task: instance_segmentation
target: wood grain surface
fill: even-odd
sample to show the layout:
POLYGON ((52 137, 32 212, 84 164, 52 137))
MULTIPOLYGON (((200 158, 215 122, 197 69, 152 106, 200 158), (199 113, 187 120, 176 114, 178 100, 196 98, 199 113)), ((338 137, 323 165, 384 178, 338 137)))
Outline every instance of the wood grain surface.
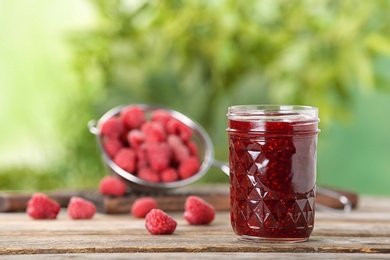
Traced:
POLYGON ((236 259, 265 257, 278 259, 305 258, 309 256, 314 256, 325 259, 385 258, 390 258, 390 198, 376 198, 362 197, 358 208, 347 214, 339 214, 323 212, 317 212, 314 232, 308 242, 292 244, 284 243, 277 244, 269 243, 257 243, 240 241, 231 229, 228 211, 218 211, 214 223, 207 226, 192 226, 186 223, 182 216, 182 212, 168 212, 179 222, 174 235, 157 236, 149 234, 144 227, 144 220, 135 218, 129 214, 118 214, 114 215, 99 213, 91 220, 73 220, 68 217, 65 210, 62 210, 57 220, 33 220, 24 213, 0 213, 0 255, 16 258, 30 258, 34 256, 43 259, 55 256, 73 256, 72 258, 83 258, 90 257, 105 258, 109 257, 147 259, 166 257, 179 259, 188 258, 192 259, 196 256, 206 259, 219 259, 225 255, 236 259))

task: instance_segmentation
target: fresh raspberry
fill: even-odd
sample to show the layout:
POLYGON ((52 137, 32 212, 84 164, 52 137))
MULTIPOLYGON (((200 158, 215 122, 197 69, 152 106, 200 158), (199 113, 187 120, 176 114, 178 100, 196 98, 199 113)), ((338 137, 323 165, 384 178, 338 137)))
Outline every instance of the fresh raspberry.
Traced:
POLYGON ((167 123, 166 125, 167 131, 170 134, 178 135, 183 141, 187 141, 191 139, 192 135, 192 129, 188 126, 182 122, 174 118, 171 118, 167 123))
POLYGON ((146 228, 151 234, 156 235, 171 234, 175 231, 177 224, 177 223, 173 218, 163 211, 159 209, 153 209, 146 215, 145 220, 145 226, 146 228))
POLYGON ((170 146, 166 143, 156 143, 152 144, 149 144, 147 149, 148 153, 148 159, 151 166, 153 170, 160 171, 165 169, 169 166, 171 158, 171 151, 170 146))
POLYGON ((151 117, 152 121, 160 122, 162 125, 166 125, 168 121, 172 118, 170 114, 166 111, 162 109, 158 109, 153 111, 151 117))
POLYGON ((131 207, 131 211, 130 211, 132 215, 138 218, 143 218, 153 209, 157 209, 158 207, 158 205, 154 198, 150 197, 142 197, 144 198, 139 198, 135 200, 131 207))
POLYGON ((190 156, 189 149, 185 146, 180 137, 179 137, 175 135, 169 135, 167 139, 167 141, 172 151, 173 156, 173 160, 176 162, 181 162, 185 160, 190 156))
POLYGON ((148 155, 146 142, 139 147, 139 148, 135 150, 137 158, 137 167, 138 171, 139 169, 149 167, 149 164, 148 155))
POLYGON ((192 156, 182 162, 179 166, 178 173, 179 171, 179 176, 183 179, 189 178, 199 171, 200 166, 198 158, 192 156))
POLYGON ((103 148, 106 153, 111 159, 115 157, 116 153, 122 148, 122 143, 116 138, 107 138, 104 140, 103 147, 103 148))
POLYGON ((122 133, 124 129, 122 121, 117 117, 111 117, 102 124, 101 130, 101 134, 102 136, 115 137, 119 137, 122 133))
POLYGON ((90 201, 84 199, 79 197, 73 196, 75 197, 71 197, 71 198, 68 205, 67 210, 68 215, 73 219, 91 219, 94 215, 96 212, 96 208, 95 204, 90 201))
POLYGON ((160 173, 160 177, 162 182, 173 182, 178 180, 179 178, 178 174, 176 170, 172 168, 167 168, 160 173))
POLYGON ((187 222, 192 225, 206 225, 210 223, 214 220, 215 214, 215 210, 213 206, 205 201, 201 198, 197 196, 188 196, 185 203, 185 208, 184 217, 187 222))
POLYGON ((124 125, 131 129, 139 128, 146 120, 144 110, 141 108, 137 106, 130 106, 123 109, 120 115, 124 125))
POLYGON ((99 189, 100 193, 104 194, 104 195, 121 196, 125 194, 127 190, 127 186, 126 185, 123 181, 116 177, 112 176, 106 176, 100 181, 99 185, 99 189))
POLYGON ((114 159, 114 163, 124 170, 130 173, 134 172, 136 169, 136 154, 134 150, 127 148, 122 148, 116 155, 114 159))
POLYGON ((124 127, 124 131, 122 133, 118 138, 118 139, 122 144, 122 146, 127 147, 129 147, 130 146, 128 138, 128 134, 131 130, 126 127, 124 127))
POLYGON ((196 143, 192 141, 188 141, 187 143, 187 147, 190 152, 191 155, 195 157, 199 158, 199 151, 198 147, 196 143))
POLYGON ((136 149, 140 147, 144 142, 145 140, 145 136, 143 132, 137 129, 132 129, 134 130, 129 131, 127 135, 127 140, 131 148, 136 149))
POLYGON ((49 198, 46 194, 40 193, 34 193, 28 202, 26 211, 28 215, 34 219, 56 219, 57 216, 60 210, 60 205, 55 201, 49 198))
POLYGON ((142 131, 145 135, 146 142, 149 144, 151 143, 155 143, 165 141, 166 137, 166 132, 163 126, 158 122, 147 122, 143 124, 141 128, 142 131))
POLYGON ((144 181, 155 182, 160 182, 160 178, 158 173, 154 170, 150 168, 143 168, 138 171, 138 175, 137 176, 141 179, 146 180, 144 181))

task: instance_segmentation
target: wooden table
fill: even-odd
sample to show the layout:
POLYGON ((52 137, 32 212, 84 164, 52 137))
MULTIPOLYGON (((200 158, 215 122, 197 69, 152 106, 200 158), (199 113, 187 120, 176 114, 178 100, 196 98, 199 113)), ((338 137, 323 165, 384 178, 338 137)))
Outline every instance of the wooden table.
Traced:
POLYGON ((9 259, 27 258, 32 259, 46 259, 71 257, 80 259, 91 258, 105 259, 109 258, 122 259, 181 259, 185 258, 218 259, 224 257, 242 259, 252 258, 267 259, 291 259, 295 258, 306 259, 318 258, 323 259, 342 259, 369 258, 390 259, 390 198, 384 198, 362 197, 357 209, 347 214, 335 214, 323 212, 317 212, 314 232, 308 242, 292 244, 253 243, 240 241, 233 232, 230 225, 228 212, 218 212, 215 220, 210 226, 190 226, 183 220, 181 212, 169 212, 178 222, 178 227, 173 235, 158 236, 150 235, 144 227, 144 220, 135 218, 127 214, 116 215, 98 214, 91 220, 71 220, 63 210, 57 220, 32 220, 24 213, 0 213, 0 255, 9 259))

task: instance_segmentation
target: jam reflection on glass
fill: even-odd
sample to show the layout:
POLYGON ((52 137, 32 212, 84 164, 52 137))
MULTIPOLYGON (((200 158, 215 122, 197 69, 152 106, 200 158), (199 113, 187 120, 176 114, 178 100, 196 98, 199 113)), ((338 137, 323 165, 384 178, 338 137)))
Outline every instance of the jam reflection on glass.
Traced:
POLYGON ((237 235, 250 238, 254 237, 279 240, 303 241, 308 239, 314 227, 315 182, 316 168, 317 122, 301 124, 292 122, 274 121, 255 123, 248 121, 236 121, 229 119, 229 128, 235 131, 229 131, 230 195, 231 223, 234 230, 237 235))

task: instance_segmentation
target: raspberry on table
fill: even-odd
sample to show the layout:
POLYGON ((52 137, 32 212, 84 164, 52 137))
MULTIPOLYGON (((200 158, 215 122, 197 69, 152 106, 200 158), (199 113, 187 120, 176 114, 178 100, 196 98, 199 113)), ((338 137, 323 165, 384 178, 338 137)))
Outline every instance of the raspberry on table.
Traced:
POLYGON ((121 112, 120 117, 122 120, 124 125, 130 129, 132 129, 139 128, 146 120, 145 114, 143 109, 137 106, 131 106, 124 108, 121 112))
POLYGON ((137 173, 138 178, 142 179, 146 181, 153 182, 160 182, 160 177, 158 173, 154 170, 150 168, 146 167, 145 168, 141 168, 138 172, 138 175, 137 173))
POLYGON ((148 145, 148 150, 147 148, 148 155, 149 165, 150 163, 152 169, 159 171, 166 169, 169 165, 171 160, 171 151, 170 146, 166 143, 154 143, 148 145))
POLYGON ((67 208, 67 212, 69 216, 73 219, 91 219, 94 215, 96 212, 96 208, 95 204, 90 201, 87 200, 79 197, 73 196, 70 200, 68 205, 67 208))
POLYGON ((135 171, 137 167, 136 160, 137 160, 135 151, 131 149, 127 148, 122 148, 122 149, 118 151, 114 159, 114 163, 118 165, 119 167, 128 172, 131 173, 135 171))
POLYGON ((103 147, 103 148, 106 153, 111 159, 115 157, 116 153, 122 148, 122 143, 116 138, 107 138, 104 140, 103 147))
POLYGON ((153 209, 157 209, 158 207, 158 205, 155 199, 151 197, 141 197, 143 198, 139 198, 134 201, 131 207, 130 213, 134 216, 138 218, 143 218, 153 209))
POLYGON ((60 205, 55 201, 49 198, 46 194, 40 193, 34 193, 31 197, 29 201, 27 203, 27 207, 26 211, 28 215, 34 219, 56 219, 58 214, 60 210, 60 205))
POLYGON ((146 228, 151 234, 156 235, 172 234, 175 230, 177 225, 177 223, 173 218, 163 211, 159 209, 153 209, 146 215, 145 220, 145 226, 146 228))
POLYGON ((201 198, 197 196, 188 196, 185 203, 185 208, 184 217, 187 222, 192 225, 206 225, 210 223, 214 220, 215 214, 215 210, 213 206, 201 198))
POLYGON ((199 161, 197 157, 191 156, 185 160, 180 164, 178 169, 179 175, 183 180, 192 176, 199 171, 200 167, 200 165, 199 161))
POLYGON ((121 120, 117 117, 111 117, 102 124, 101 130, 101 134, 102 136, 113 137, 119 137, 122 133, 124 130, 123 124, 121 120))
POLYGON ((111 176, 106 176, 100 181, 99 186, 99 192, 105 195, 118 196, 123 196, 127 191, 127 187, 125 183, 117 177, 111 176))

